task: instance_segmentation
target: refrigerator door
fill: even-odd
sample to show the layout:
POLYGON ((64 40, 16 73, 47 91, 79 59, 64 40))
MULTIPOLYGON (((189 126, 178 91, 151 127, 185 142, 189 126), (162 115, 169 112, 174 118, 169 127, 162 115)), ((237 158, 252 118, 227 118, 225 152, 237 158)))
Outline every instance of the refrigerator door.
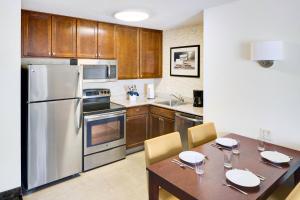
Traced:
POLYGON ((82 92, 81 83, 81 70, 80 66, 66 65, 28 65, 29 83, 29 91, 28 101, 31 102, 52 100, 74 98, 81 97, 82 92))
POLYGON ((28 190, 77 173, 82 172, 82 123, 81 116, 82 100, 78 99, 71 99, 66 100, 34 103, 28 104, 28 134, 27 138, 28 142, 27 159, 27 188, 28 190))

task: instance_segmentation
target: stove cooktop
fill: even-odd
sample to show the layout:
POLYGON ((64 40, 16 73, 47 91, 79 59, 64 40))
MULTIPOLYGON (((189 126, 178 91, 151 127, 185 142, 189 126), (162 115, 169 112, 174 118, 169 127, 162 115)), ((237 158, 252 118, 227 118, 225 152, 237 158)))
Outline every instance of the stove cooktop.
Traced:
POLYGON ((96 114, 111 112, 127 109, 123 106, 115 103, 111 103, 111 102, 109 103, 97 103, 83 104, 83 112, 85 115, 96 114))

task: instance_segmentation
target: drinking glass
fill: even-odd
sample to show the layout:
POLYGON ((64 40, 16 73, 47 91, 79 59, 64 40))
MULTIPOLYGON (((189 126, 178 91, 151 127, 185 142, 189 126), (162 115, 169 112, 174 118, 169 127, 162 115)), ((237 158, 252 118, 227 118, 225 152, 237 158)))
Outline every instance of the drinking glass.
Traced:
POLYGON ((271 145, 272 141, 271 131, 267 130, 265 130, 264 133, 265 143, 266 141, 265 145, 267 150, 272 151, 273 150, 272 147, 272 143, 271 145))
POLYGON ((260 151, 264 151, 265 149, 265 130, 261 129, 259 130, 258 143, 258 150, 260 151))
POLYGON ((239 155, 240 154, 240 150, 239 152, 240 146, 240 141, 237 140, 237 145, 233 146, 232 152, 234 153, 232 154, 239 155))
POLYGON ((228 149, 227 151, 227 149, 223 149, 224 157, 224 166, 225 168, 230 169, 232 168, 232 160, 233 154, 232 149, 228 149))
POLYGON ((205 160, 204 158, 203 161, 200 162, 196 162, 197 160, 195 157, 195 170, 196 174, 200 175, 204 174, 204 170, 205 160))

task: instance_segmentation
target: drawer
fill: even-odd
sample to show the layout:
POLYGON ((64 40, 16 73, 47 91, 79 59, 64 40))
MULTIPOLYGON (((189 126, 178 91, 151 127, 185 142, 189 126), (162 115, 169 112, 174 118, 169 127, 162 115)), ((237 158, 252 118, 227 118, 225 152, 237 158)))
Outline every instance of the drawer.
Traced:
POLYGON ((138 107, 127 108, 127 117, 139 115, 146 114, 148 114, 148 106, 136 106, 138 107))
POLYGON ((150 112, 157 115, 171 119, 175 119, 175 111, 159 107, 155 106, 151 106, 150 108, 150 112))

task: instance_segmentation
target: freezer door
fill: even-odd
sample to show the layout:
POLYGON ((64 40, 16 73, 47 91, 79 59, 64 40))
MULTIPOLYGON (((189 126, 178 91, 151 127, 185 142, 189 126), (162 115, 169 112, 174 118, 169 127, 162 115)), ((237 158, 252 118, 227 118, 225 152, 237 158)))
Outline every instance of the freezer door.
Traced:
POLYGON ((29 83, 29 98, 29 102, 44 101, 48 100, 65 99, 70 98, 81 97, 82 90, 81 85, 81 71, 82 71, 80 66, 64 65, 28 65, 29 83))
POLYGON ((82 131, 81 112, 82 102, 78 99, 72 99, 70 100, 54 101, 29 104, 28 123, 28 134, 27 138, 28 142, 27 153, 27 184, 28 190, 80 172, 82 171, 82 131))

